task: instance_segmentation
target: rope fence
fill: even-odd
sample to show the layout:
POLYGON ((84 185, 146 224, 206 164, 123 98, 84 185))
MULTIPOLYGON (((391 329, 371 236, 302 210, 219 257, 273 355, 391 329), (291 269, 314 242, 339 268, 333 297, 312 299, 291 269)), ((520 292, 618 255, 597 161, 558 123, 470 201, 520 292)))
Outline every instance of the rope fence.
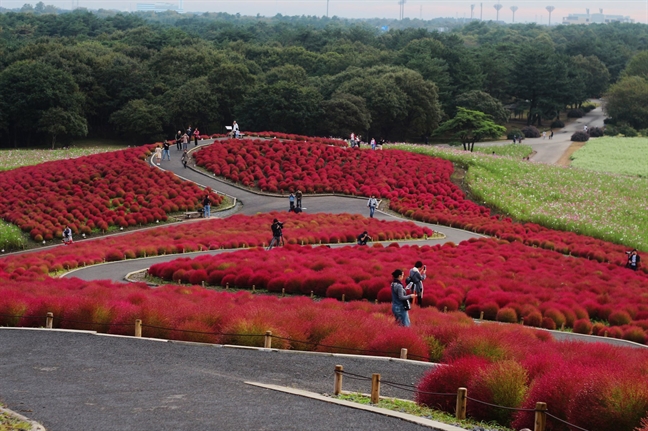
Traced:
MULTIPOLYGON (((53 313, 49 312, 45 316, 41 315, 22 315, 0 314, 0 318, 16 319, 19 321, 25 321, 44 320, 46 329, 53 329, 56 324, 66 323, 71 324, 104 327, 134 327, 134 337, 142 337, 143 329, 148 329, 162 332, 177 333, 238 338, 264 338, 263 348, 272 348, 272 339, 286 341, 293 346, 301 344, 313 346, 314 350, 319 348, 330 349, 335 352, 344 352, 391 357, 397 356, 394 351, 383 351, 371 350, 326 344, 322 344, 318 342, 305 340, 296 340, 291 338, 272 335, 272 331, 267 331, 263 334, 251 334, 229 333, 213 331, 203 331, 184 329, 180 329, 155 325, 145 324, 139 318, 132 323, 91 322, 73 319, 68 319, 64 317, 54 317, 53 313)), ((427 358, 413 354, 408 354, 407 348, 401 348, 399 358, 402 359, 412 359, 427 362, 427 358)))
POLYGON ((380 374, 372 374, 372 377, 363 376, 345 371, 342 365, 336 365, 334 373, 334 395, 338 396, 343 393, 342 387, 343 383, 343 376, 357 380, 365 381, 372 380, 370 395, 372 404, 378 404, 380 400, 380 389, 381 383, 394 388, 418 394, 446 397, 456 397, 456 403, 455 416, 458 420, 462 420, 466 419, 467 407, 467 402, 469 401, 495 408, 518 412, 522 412, 535 413, 534 427, 533 431, 546 431, 547 417, 552 419, 574 429, 584 431, 588 430, 572 424, 551 414, 547 410, 547 404, 543 402, 537 402, 535 408, 517 408, 490 403, 467 396, 467 388, 458 388, 456 393, 441 393, 422 391, 413 385, 382 380, 380 374))

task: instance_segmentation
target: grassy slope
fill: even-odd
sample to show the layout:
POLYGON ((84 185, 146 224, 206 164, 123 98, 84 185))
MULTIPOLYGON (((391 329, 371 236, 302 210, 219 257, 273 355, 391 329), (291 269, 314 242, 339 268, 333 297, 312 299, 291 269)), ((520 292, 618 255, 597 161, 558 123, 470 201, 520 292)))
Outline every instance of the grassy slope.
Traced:
POLYGON ((533 222, 559 230, 568 230, 641 249, 648 250, 648 180, 642 178, 622 176, 525 162, 515 158, 496 157, 434 147, 410 146, 399 146, 395 148, 441 157, 469 167, 466 180, 474 195, 484 203, 506 213, 519 220, 533 222))
POLYGON ((573 154, 571 166, 589 170, 648 178, 648 163, 645 162, 648 151, 648 138, 603 137, 589 140, 585 146, 573 154))

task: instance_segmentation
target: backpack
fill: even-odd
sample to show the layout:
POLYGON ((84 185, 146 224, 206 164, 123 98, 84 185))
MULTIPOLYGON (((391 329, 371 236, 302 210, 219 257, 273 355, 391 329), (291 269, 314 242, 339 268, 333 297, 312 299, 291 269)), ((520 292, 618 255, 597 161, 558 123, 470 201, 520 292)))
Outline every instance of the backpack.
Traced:
POLYGON ((410 276, 408 276, 405 281, 405 284, 408 285, 413 282, 410 276))

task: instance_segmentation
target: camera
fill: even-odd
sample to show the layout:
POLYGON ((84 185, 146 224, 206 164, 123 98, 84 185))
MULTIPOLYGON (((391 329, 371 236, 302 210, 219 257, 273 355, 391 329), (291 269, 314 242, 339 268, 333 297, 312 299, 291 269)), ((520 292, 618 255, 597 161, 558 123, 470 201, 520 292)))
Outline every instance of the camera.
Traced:
POLYGON ((277 221, 276 224, 281 228, 283 228, 284 224, 285 223, 281 222, 277 221))

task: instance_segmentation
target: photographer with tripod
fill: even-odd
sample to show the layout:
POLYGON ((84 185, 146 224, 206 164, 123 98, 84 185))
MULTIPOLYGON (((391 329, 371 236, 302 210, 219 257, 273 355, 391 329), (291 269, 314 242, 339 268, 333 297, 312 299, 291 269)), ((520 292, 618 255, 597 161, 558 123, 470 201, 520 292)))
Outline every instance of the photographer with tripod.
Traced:
POLYGON ((275 246, 281 245, 285 245, 284 243, 283 234, 282 230, 283 230, 284 223, 280 222, 275 218, 271 226, 272 234, 273 232, 273 237, 271 241, 267 250, 271 250, 275 246))

